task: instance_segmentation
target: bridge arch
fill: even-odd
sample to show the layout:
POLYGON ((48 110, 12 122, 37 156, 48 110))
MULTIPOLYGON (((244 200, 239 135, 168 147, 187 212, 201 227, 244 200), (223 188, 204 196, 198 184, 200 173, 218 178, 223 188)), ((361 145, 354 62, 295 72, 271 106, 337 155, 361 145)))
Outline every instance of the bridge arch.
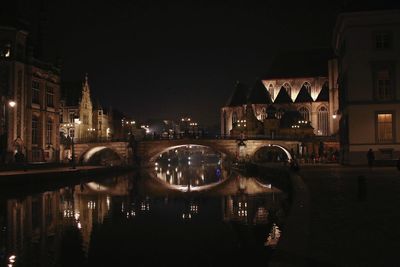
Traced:
POLYGON ((221 153, 224 156, 226 156, 226 152, 222 151, 219 150, 214 147, 202 144, 179 144, 181 145, 177 145, 163 148, 162 150, 153 155, 152 156, 149 160, 151 163, 155 161, 159 155, 163 154, 172 150, 178 149, 181 148, 186 148, 197 147, 208 148, 214 151, 215 152, 221 153))
POLYGON ((290 161, 292 160, 292 156, 289 150, 285 147, 281 145, 275 144, 270 144, 258 147, 253 156, 253 160, 258 161, 274 161, 285 160, 290 161), (280 158, 275 158, 278 157, 280 158))
POLYGON ((114 165, 121 165, 123 160, 120 154, 112 148, 105 146, 93 146, 95 147, 91 147, 81 154, 80 159, 79 157, 79 162, 83 164, 89 164, 114 165))

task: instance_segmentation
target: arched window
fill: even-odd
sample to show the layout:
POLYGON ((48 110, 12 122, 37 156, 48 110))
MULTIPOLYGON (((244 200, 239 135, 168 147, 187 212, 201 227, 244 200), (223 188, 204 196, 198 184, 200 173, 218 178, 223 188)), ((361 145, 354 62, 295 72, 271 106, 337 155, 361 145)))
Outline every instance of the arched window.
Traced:
POLYGON ((276 116, 276 118, 278 119, 282 119, 281 118, 285 112, 286 111, 282 108, 281 108, 277 111, 276 116))
POLYGON ((303 85, 306 89, 309 94, 311 95, 311 84, 309 82, 305 82, 303 85))
POLYGON ((310 121, 310 115, 309 111, 306 107, 302 107, 299 109, 299 113, 301 114, 303 120, 308 121, 310 121))
POLYGON ((47 120, 46 129, 46 143, 48 144, 52 144, 52 139, 53 127, 53 123, 51 119, 50 118, 47 120))
POLYGON ((264 121, 266 118, 266 110, 264 106, 261 110, 261 121, 264 121))
POLYGON ((274 99, 274 86, 271 84, 269 84, 268 89, 270 95, 272 99, 273 101, 274 99))
POLYGON ((286 82, 286 83, 283 84, 283 86, 290 97, 291 97, 291 88, 290 84, 286 82))
POLYGON ((32 144, 33 144, 37 145, 39 142, 39 122, 37 117, 35 116, 33 116, 32 119, 32 144))
POLYGON ((324 135, 324 136, 328 135, 328 111, 326 107, 323 106, 319 108, 317 113, 318 115, 318 127, 317 134, 320 135, 324 135))
POLYGON ((232 126, 235 127, 238 119, 237 118, 237 113, 235 112, 233 112, 232 117, 232 126))

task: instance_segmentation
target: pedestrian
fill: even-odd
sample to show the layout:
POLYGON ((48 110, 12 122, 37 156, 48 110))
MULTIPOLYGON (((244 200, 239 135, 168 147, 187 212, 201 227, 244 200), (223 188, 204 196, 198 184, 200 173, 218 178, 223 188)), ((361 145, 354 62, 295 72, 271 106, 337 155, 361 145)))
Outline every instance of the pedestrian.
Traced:
POLYGON ((370 167, 372 167, 375 159, 374 153, 372 149, 370 148, 367 153, 367 159, 369 168, 370 167))

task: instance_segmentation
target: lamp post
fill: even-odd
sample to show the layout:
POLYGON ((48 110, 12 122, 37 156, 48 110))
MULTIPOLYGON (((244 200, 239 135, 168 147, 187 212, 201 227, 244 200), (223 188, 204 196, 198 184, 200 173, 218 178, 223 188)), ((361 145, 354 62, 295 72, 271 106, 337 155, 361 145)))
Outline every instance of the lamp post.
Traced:
POLYGON ((72 164, 71 168, 74 169, 76 168, 75 159, 75 154, 74 141, 76 134, 76 130, 75 125, 78 124, 78 125, 81 124, 80 120, 78 119, 74 119, 74 123, 68 123, 63 125, 67 130, 67 134, 69 138, 70 140, 71 138, 71 166, 72 164), (74 134, 75 135, 71 136, 70 131, 70 129, 74 129, 74 134))
POLYGON ((5 164, 8 153, 9 137, 9 112, 8 114, 9 109, 14 109, 17 104, 14 100, 5 98, 6 97, 2 97, 3 107, 3 114, 4 118, 3 123, 3 135, 4 141, 3 145, 4 145, 3 164, 4 162, 5 164))

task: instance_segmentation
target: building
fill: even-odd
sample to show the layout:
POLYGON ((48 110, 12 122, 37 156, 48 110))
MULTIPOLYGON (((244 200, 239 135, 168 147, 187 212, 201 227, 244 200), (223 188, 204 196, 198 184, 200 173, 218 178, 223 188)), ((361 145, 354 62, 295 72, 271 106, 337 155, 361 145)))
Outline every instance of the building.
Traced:
POLYGON ((400 110, 400 88, 399 84, 400 70, 399 64, 400 56, 400 10, 376 10, 374 11, 352 12, 343 13, 338 16, 334 30, 333 39, 333 45, 339 59, 338 63, 339 75, 338 80, 340 96, 339 108, 340 116, 340 140, 344 163, 357 164, 367 164, 366 154, 369 148, 375 150, 375 159, 395 159, 400 155, 400 110))
POLYGON ((103 108, 98 102, 95 106, 92 100, 90 87, 87 73, 83 83, 70 82, 66 82, 62 84, 63 97, 61 106, 60 125, 60 137, 64 140, 61 155, 61 160, 72 157, 72 153, 69 144, 68 138, 73 138, 74 142, 90 142, 96 140, 109 140, 112 136, 113 128, 111 111, 103 108))
POLYGON ((241 83, 237 82, 234 92, 228 102, 221 110, 221 135, 226 136, 238 136, 242 133, 246 136, 262 136, 271 138, 288 137, 310 137, 315 135, 323 137, 334 136, 338 133, 338 121, 336 117, 338 106, 338 92, 336 84, 336 61, 329 49, 315 49, 308 51, 293 51, 280 55, 274 62, 266 77, 257 81, 250 89, 241 83))
POLYGON ((57 161, 58 157, 60 140, 59 139, 60 77, 60 69, 48 63, 39 60, 33 57, 33 49, 29 44, 29 33, 24 25, 17 21, 0 26, 0 88, 2 105, 1 112, 1 148, 2 160, 7 163, 16 160, 22 160, 21 155, 30 162, 57 161))

